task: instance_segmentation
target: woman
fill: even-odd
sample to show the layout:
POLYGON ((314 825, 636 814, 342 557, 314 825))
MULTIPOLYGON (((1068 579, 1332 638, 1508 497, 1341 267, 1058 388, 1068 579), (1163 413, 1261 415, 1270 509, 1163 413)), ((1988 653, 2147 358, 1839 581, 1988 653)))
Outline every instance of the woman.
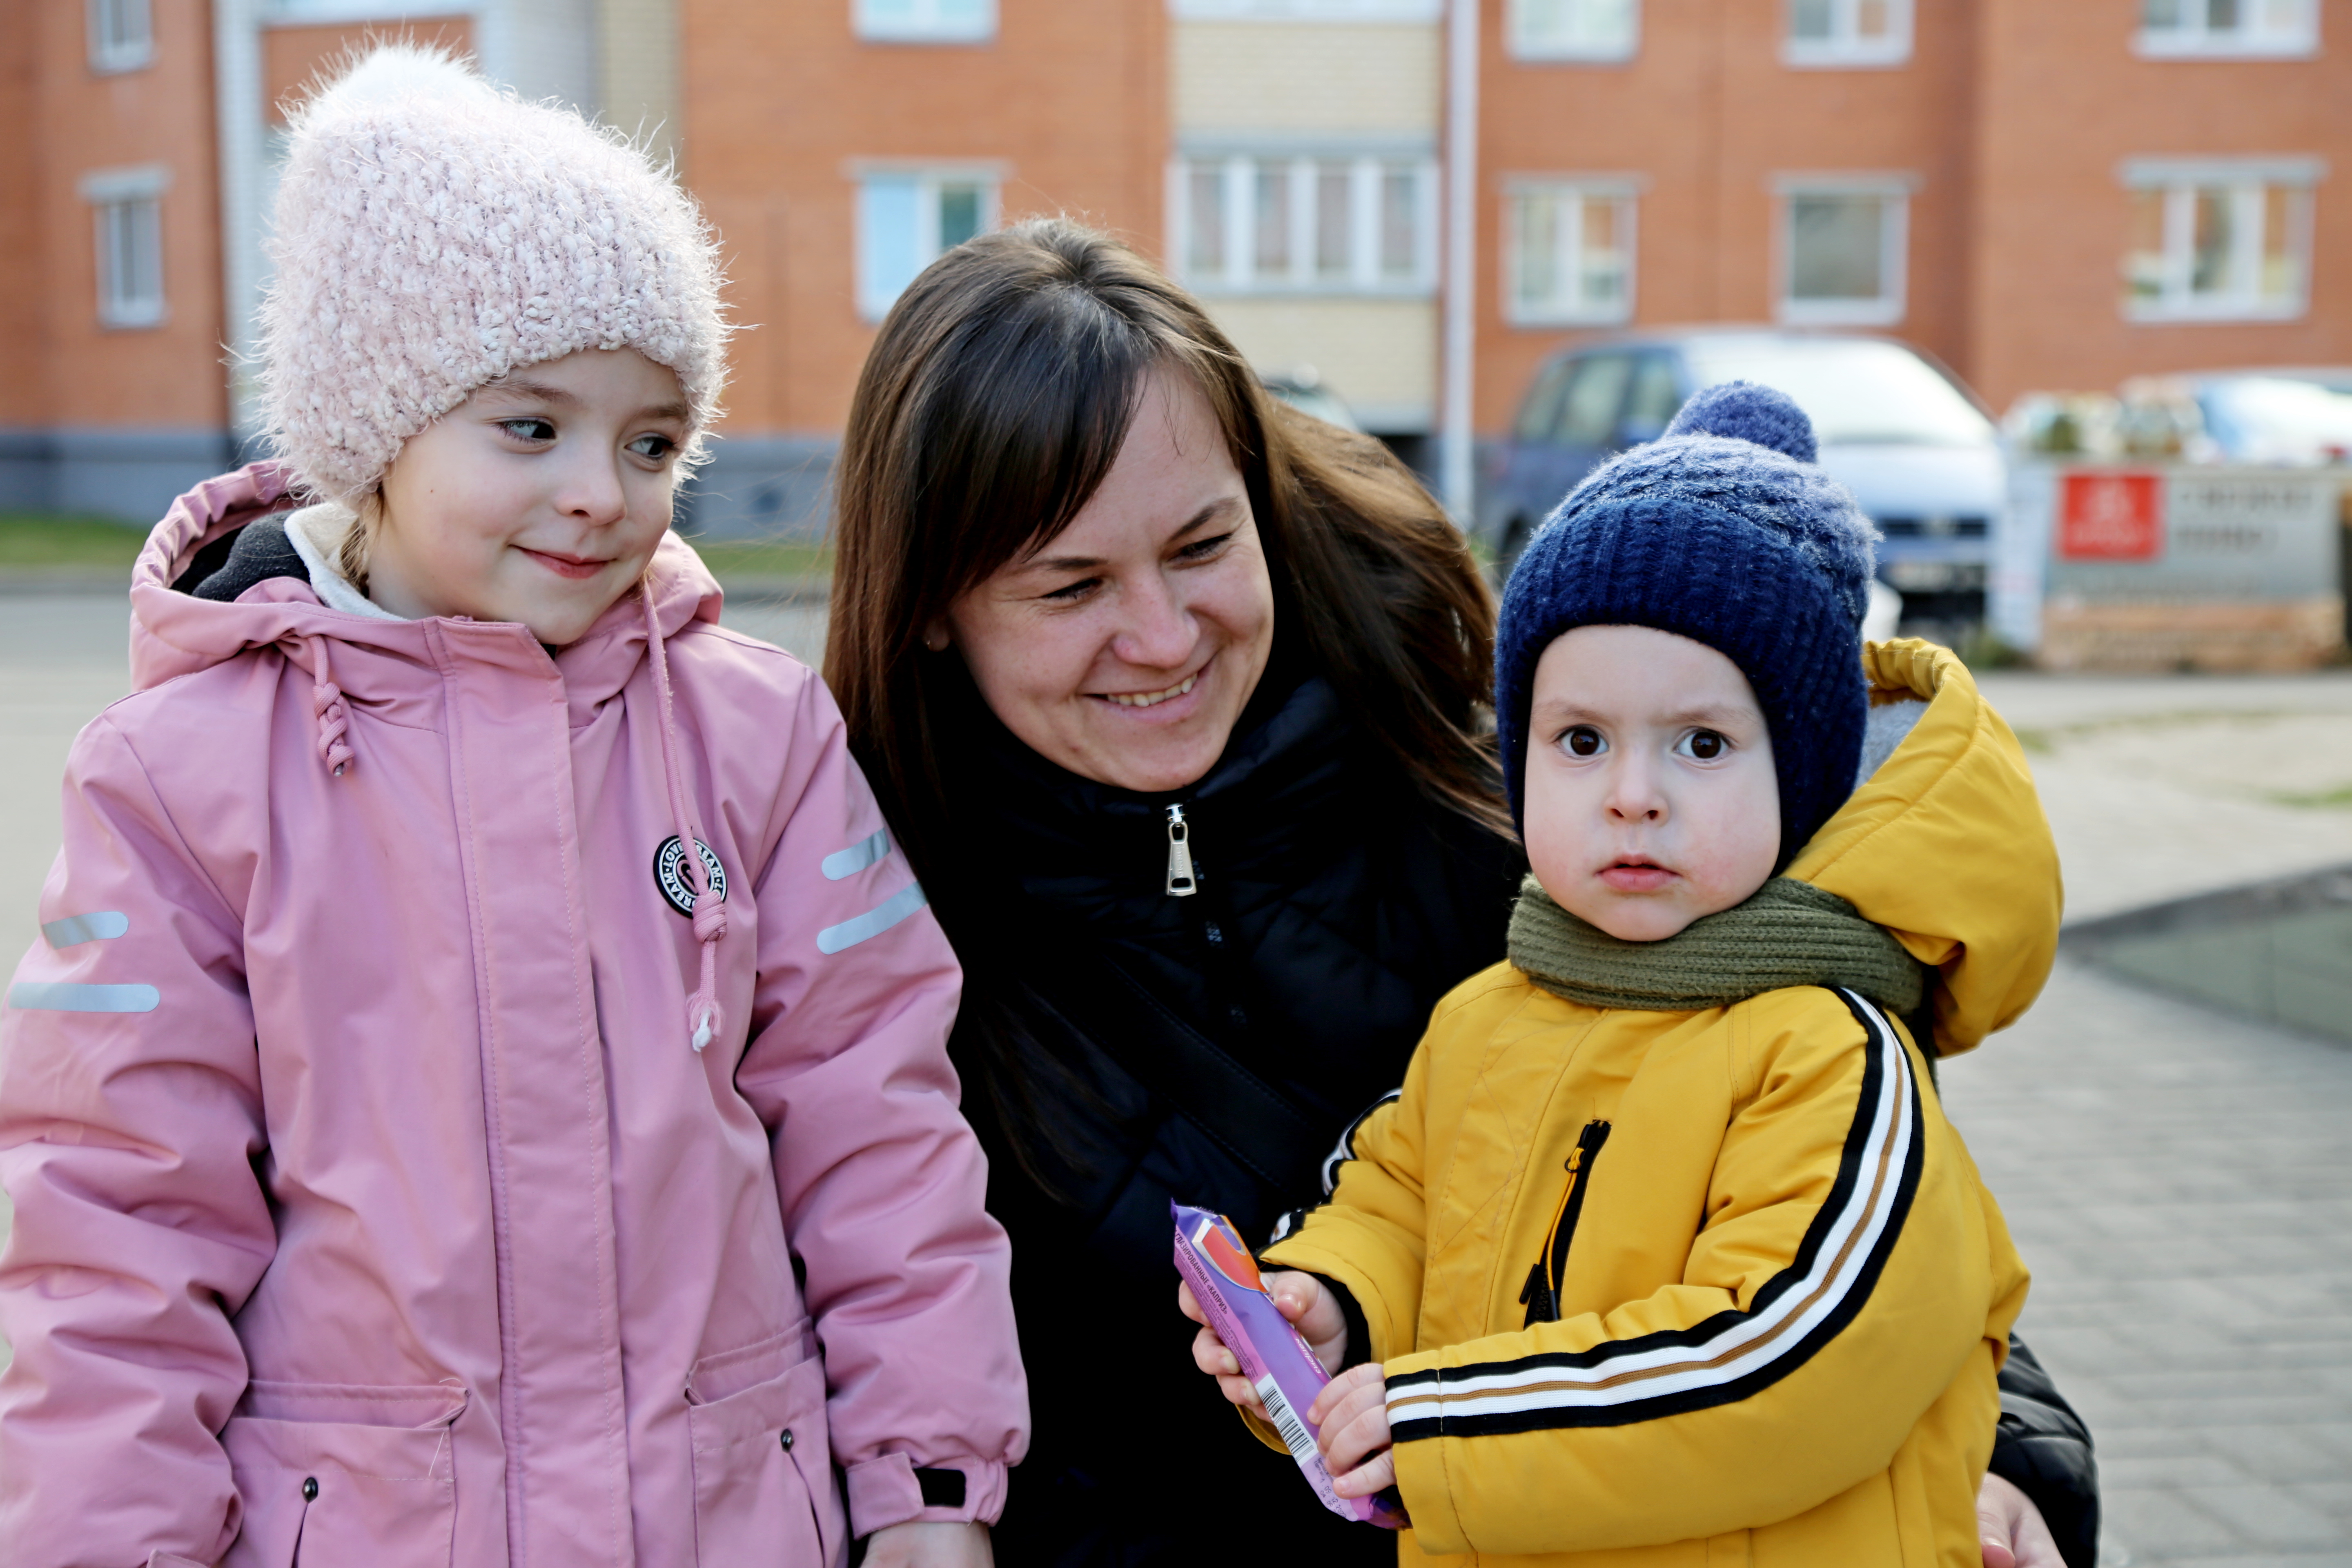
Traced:
POLYGON ((1504 815, 1486 724, 1493 602, 1458 531, 1384 447, 1274 405, 1201 307, 1129 249, 1065 220, 1038 220, 967 244, 933 265, 893 307, 862 374, 838 470, 839 550, 826 668, 858 756, 966 965, 966 997, 952 1044, 992 1166, 990 1205, 1015 1239, 1014 1285, 1037 1436, 996 1539, 1003 1559, 1021 1566, 1191 1563, 1242 1537, 1315 1563, 1392 1563, 1391 1539, 1323 1513, 1288 1460, 1262 1449, 1194 1385, 1183 1319, 1137 1331, 1173 1293, 1170 1198, 1223 1210, 1252 1237, 1318 1191, 1318 1165, 1358 1110, 1394 1085, 1436 998, 1498 954, 1523 861, 1504 815))

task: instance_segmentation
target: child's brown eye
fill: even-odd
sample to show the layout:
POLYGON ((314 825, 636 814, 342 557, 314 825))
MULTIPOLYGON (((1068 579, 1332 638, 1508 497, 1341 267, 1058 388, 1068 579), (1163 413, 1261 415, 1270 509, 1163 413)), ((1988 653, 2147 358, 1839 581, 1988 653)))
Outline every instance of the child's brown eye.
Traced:
POLYGON ((1722 755, 1727 746, 1726 739, 1718 733, 1709 731, 1702 730, 1692 732, 1688 740, 1689 753, 1698 760, 1715 760, 1722 755))
POLYGON ((1578 725, 1571 728, 1562 736, 1560 743, 1570 755, 1581 758, 1588 758, 1600 754, 1605 743, 1598 731, 1590 726, 1578 725))

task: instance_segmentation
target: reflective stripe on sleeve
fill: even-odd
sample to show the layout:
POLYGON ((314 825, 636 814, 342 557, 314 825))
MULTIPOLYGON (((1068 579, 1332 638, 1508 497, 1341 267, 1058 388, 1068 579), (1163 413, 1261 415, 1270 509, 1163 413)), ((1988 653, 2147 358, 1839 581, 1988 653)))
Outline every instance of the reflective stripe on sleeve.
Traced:
POLYGON ((889 854, 891 848, 887 829, 880 829, 853 846, 826 857, 821 863, 821 869, 826 879, 838 881, 876 864, 889 854))
POLYGON ((821 930, 816 942, 821 953, 834 954, 885 931, 924 907, 928 900, 919 883, 912 883, 876 908, 846 921, 821 930))
POLYGON ((108 910, 69 916, 42 923, 43 937, 53 949, 62 948, 95 940, 117 938, 128 932, 129 923, 126 913, 108 910))
POLYGON ((12 985, 7 995, 10 1005, 18 1009, 111 1014, 137 1014, 153 1011, 160 1004, 160 992, 149 984, 20 982, 12 985))

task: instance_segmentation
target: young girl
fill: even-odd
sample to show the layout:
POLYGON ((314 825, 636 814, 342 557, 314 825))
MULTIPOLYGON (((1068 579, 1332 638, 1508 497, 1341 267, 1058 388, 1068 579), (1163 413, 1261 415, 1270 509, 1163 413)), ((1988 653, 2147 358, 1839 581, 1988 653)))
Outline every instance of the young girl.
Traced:
POLYGON ((283 176, 263 370, 281 458, 199 487, 154 530, 133 579, 135 693, 85 730, 69 763, 64 845, 0 1027, 0 1166, 16 1216, 0 1271, 0 1555, 17 1564, 835 1564, 868 1536, 867 1564, 978 1564, 1025 1439, 1026 1403, 1007 1294, 1008 1257, 944 1050, 960 972, 853 762, 824 687, 785 654, 719 627, 717 586, 667 526, 677 468, 714 414, 724 346, 713 248, 690 205, 636 153, 558 109, 523 105, 436 56, 391 49, 368 59, 299 116, 283 176))

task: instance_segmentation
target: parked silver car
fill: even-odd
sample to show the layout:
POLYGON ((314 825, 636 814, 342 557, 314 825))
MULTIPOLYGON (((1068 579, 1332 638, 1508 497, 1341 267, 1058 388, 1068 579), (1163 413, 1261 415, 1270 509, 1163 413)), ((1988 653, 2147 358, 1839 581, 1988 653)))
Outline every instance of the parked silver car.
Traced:
POLYGON ((1880 576, 1905 596, 1906 626, 1956 630, 1982 621, 1987 577, 2006 489, 2005 464, 1996 427, 1974 395, 1941 366, 1907 345, 1885 338, 1726 327, 1642 332, 1577 346, 1544 363, 1523 401, 1510 437, 1490 452, 1475 531, 1506 568, 1569 490, 1594 467, 1617 451, 1658 437, 1688 395, 1702 387, 1738 378, 1774 386, 1795 400, 1813 420, 1824 468, 1847 486, 1884 533, 1880 576))

